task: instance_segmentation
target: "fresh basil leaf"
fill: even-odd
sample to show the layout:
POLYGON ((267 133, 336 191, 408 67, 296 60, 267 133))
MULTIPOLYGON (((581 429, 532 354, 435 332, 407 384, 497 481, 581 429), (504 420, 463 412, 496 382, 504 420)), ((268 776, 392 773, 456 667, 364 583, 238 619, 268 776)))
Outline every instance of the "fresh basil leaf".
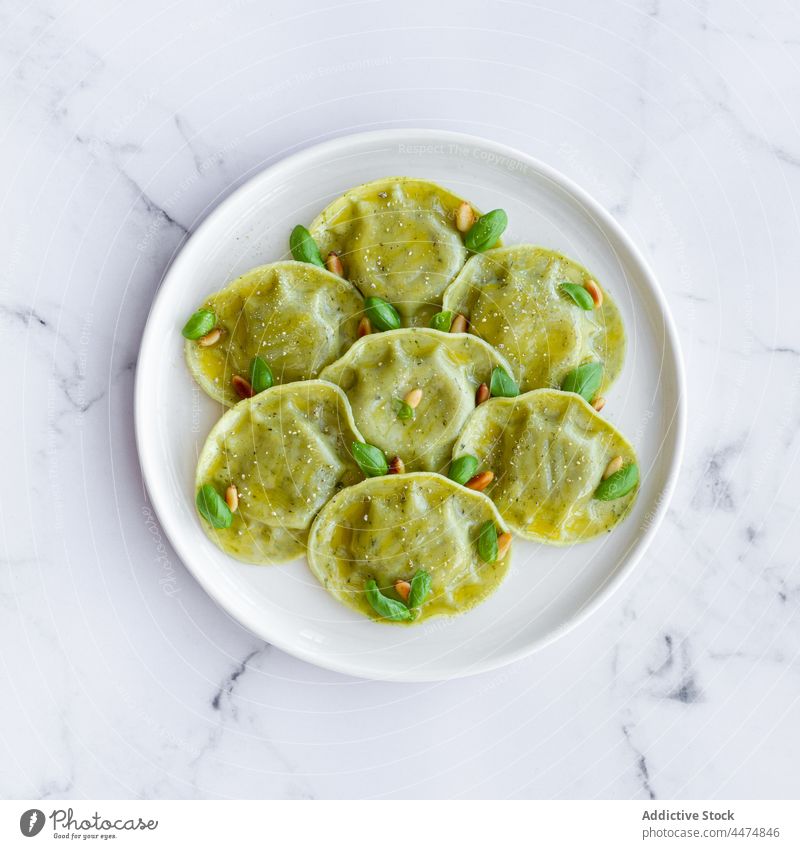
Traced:
POLYGON ((274 381, 274 377, 270 367, 263 358, 259 356, 255 356, 250 363, 249 374, 249 379, 254 395, 272 387, 274 381))
POLYGON ((205 309, 199 309, 191 316, 182 329, 182 334, 186 339, 193 340, 197 340, 208 334, 214 327, 216 323, 216 317, 213 311, 205 309))
POLYGON ((398 419, 404 421, 412 419, 415 417, 415 411, 408 403, 401 399, 394 399, 393 404, 398 419))
POLYGON ((493 247, 507 227, 508 221, 506 212, 501 209, 495 209, 479 217, 467 233, 464 240, 466 248, 474 253, 482 252, 493 247))
POLYGON ((401 602, 397 600, 389 598, 381 593, 374 579, 369 579, 365 585, 365 592, 367 600, 375 611, 382 617, 394 621, 402 621, 412 619, 412 612, 401 602))
POLYGON ((420 606, 430 593, 432 584, 432 578, 430 574, 422 570, 416 572, 411 581, 411 588, 407 605, 411 608, 416 608, 420 606))
POLYGON ((449 332, 453 317, 453 311, 443 311, 435 314, 432 318, 430 324, 431 328, 444 332, 449 332))
POLYGON ((377 447, 367 443, 352 442, 352 454, 364 474, 368 477, 374 477, 388 474, 388 464, 384 453, 377 447))
POLYGON ((490 520, 483 524, 480 530, 478 540, 478 551, 482 560, 487 563, 492 563, 496 561, 498 556, 498 536, 496 527, 493 521, 490 520))
POLYGON ((490 394, 494 397, 515 397, 519 395, 519 386, 507 372, 501 367, 496 367, 492 370, 490 382, 490 394))
POLYGON ((199 488, 196 498, 196 505, 199 512, 214 528, 221 529, 231 526, 233 519, 233 515, 226 502, 213 486, 208 483, 199 488))
POLYGON ((325 268, 325 264, 322 258, 318 247, 310 233, 303 225, 298 225, 291 231, 289 243, 292 256, 296 261, 310 263, 325 268))
POLYGON ((559 288, 565 292, 582 310, 590 311, 594 309, 594 302, 588 291, 582 285, 567 282, 563 282, 559 288))
POLYGON ((473 477, 478 469, 479 463, 478 459, 471 455, 464 455, 450 462, 448 476, 455 482, 463 485, 473 477))
POLYGON ((399 328, 401 324, 400 317, 396 309, 388 302, 378 297, 370 296, 365 299, 365 312, 373 327, 382 331, 393 330, 399 328))
POLYGON ((562 391, 578 393, 588 402, 590 403, 599 390, 603 379, 603 364, 599 362, 589 362, 581 365, 567 374, 561 384, 562 391))
POLYGON ((606 479, 601 481, 594 493, 594 497, 603 501, 611 501, 622 497, 628 494, 637 484, 639 480, 639 475, 637 463, 631 463, 616 472, 606 479))

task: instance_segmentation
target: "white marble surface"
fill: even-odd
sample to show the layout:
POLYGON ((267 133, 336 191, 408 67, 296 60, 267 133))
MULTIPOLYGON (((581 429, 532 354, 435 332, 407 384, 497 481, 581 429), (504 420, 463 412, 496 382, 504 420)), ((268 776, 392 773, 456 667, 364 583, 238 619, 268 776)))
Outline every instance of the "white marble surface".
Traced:
POLYGON ((800 793, 798 508, 800 397, 800 246, 796 197, 800 196, 800 12, 786 0, 749 4, 712 0, 545 0, 541 2, 320 2, 32 3, 10 0, 0 10, 4 176, 0 206, 0 338, 4 389, 0 617, 3 698, 0 704, 0 795, 7 797, 795 797, 800 793), (689 381, 690 427, 683 473, 669 515, 646 559, 622 591, 583 627, 529 660, 483 677, 432 685, 398 685, 357 681, 305 665, 258 641, 220 611, 193 581, 164 540, 143 492, 132 431, 132 386, 139 336, 164 269, 185 238, 220 199, 257 170, 314 141, 359 130, 397 126, 441 127, 497 138, 540 157, 577 180, 614 213, 648 255, 667 294, 682 337, 689 381))

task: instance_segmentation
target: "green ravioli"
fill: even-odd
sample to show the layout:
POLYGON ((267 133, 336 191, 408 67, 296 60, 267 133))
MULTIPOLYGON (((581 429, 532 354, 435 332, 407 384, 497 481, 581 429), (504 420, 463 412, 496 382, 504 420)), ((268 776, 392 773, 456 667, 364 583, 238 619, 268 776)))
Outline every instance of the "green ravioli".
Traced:
POLYGON ((509 555, 488 564, 480 556, 478 543, 482 528, 491 522, 500 534, 508 530, 491 501, 481 494, 465 488, 437 474, 414 473, 372 478, 340 492, 321 511, 313 524, 307 547, 310 569, 329 593, 349 607, 381 621, 390 621, 378 613, 368 597, 369 582, 374 581, 378 592, 395 602, 402 600, 394 588, 398 580, 411 582, 417 573, 426 572, 430 577, 430 587, 414 617, 401 620, 409 623, 423 621, 435 615, 461 613, 478 604, 497 588, 508 569, 509 555))
POLYGON ((559 253, 529 244, 493 249, 472 257, 444 295, 443 309, 464 314, 470 319, 470 331, 493 345, 513 366, 523 391, 541 388, 559 388, 569 372, 585 362, 600 362, 603 366, 603 378, 600 391, 607 389, 620 373, 625 356, 625 335, 619 310, 607 292, 603 290, 603 303, 599 308, 585 309, 584 284, 594 279, 583 267, 559 253))
POLYGON ((252 358, 260 356, 271 369, 277 385, 316 377, 323 368, 337 358, 356 340, 358 324, 363 311, 363 298, 351 284, 321 268, 306 263, 287 261, 262 266, 251 270, 205 301, 201 308, 215 314, 215 327, 221 330, 220 338, 213 346, 205 347, 195 340, 187 340, 185 344, 186 359, 191 372, 204 391, 213 398, 229 406, 241 399, 231 383, 235 375, 248 379, 252 358))
POLYGON ((350 401, 356 423, 368 442, 382 449, 389 458, 400 456, 407 471, 446 471, 453 445, 468 415, 474 410, 476 389, 482 382, 489 383, 493 369, 498 366, 510 371, 510 366, 498 353, 483 341, 467 334, 452 334, 430 329, 408 328, 364 336, 345 355, 322 372, 321 378, 341 386, 350 401), (407 393, 419 389, 422 397, 415 409, 409 410, 402 406, 407 393))
POLYGON ((463 199, 429 181, 406 177, 383 179, 353 188, 327 207, 312 223, 310 230, 324 257, 334 250, 343 262, 345 275, 366 296, 376 296, 391 303, 398 311, 405 326, 428 326, 432 315, 439 311, 443 293, 461 269, 467 257, 463 236, 455 227, 455 213, 463 199))
POLYGON ((222 498, 232 483, 238 491, 238 505, 229 527, 217 528, 204 518, 199 517, 206 533, 223 551, 240 560, 260 564, 278 563, 296 558, 304 553, 308 530, 316 514, 336 492, 364 478, 351 453, 351 443, 364 441, 354 424, 346 396, 336 387, 319 379, 272 388, 241 402, 222 416, 209 435, 199 457, 196 476, 196 490, 210 484, 222 498))
POLYGON ((479 469, 492 471, 496 477, 485 492, 494 502, 505 520, 514 532, 528 539, 559 545, 584 541, 610 530, 627 515, 635 500, 638 486, 620 498, 605 500, 596 497, 596 491, 611 460, 621 456, 624 467, 636 463, 635 452, 629 443, 581 397, 573 393, 542 389, 513 398, 491 399, 476 409, 467 422, 454 448, 453 458, 471 454, 479 460, 479 469))

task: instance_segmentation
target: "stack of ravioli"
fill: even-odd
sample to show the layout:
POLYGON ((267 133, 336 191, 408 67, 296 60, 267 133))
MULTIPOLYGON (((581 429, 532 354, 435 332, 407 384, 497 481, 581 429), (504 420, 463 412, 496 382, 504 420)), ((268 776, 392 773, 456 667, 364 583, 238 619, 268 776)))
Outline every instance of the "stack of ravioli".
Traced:
POLYGON ((607 291, 580 265, 553 251, 527 244, 502 247, 498 239, 507 219, 500 209, 482 216, 473 204, 430 182, 409 178, 389 178, 354 188, 328 206, 308 228, 296 227, 290 242, 294 259, 257 267, 208 298, 184 327, 187 364, 202 390, 228 408, 210 433, 197 462, 196 497, 199 519, 211 540, 229 555, 251 564, 281 564, 305 554, 313 574, 336 599, 377 621, 412 623, 468 610, 498 588, 510 565, 512 534, 552 546, 578 543, 610 531, 629 513, 638 490, 638 468, 633 447, 600 415, 605 393, 621 370, 626 345, 621 317, 607 291))

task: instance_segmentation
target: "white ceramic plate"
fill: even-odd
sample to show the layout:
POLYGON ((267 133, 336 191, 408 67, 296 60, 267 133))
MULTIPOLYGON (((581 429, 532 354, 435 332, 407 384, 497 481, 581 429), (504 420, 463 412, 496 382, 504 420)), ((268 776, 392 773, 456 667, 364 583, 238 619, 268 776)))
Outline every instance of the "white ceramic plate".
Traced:
POLYGON ((347 136, 307 149, 262 172, 230 196, 200 226, 170 268, 152 308, 144 335, 137 368, 135 403, 136 431, 143 473, 155 509, 175 550, 208 593, 234 617, 269 643, 314 664, 359 676, 400 680, 432 680, 468 675, 503 665, 543 647, 583 619, 612 593, 641 557, 666 511, 682 452, 685 417, 682 365, 674 326, 657 283, 640 254, 608 213, 566 178, 531 157, 496 143, 464 135, 428 130, 399 130, 347 136), (511 572, 500 589, 484 604, 462 616, 407 628, 376 624, 339 605, 320 588, 303 560, 281 567, 246 566, 226 557, 204 536, 195 513, 193 484, 196 456, 221 409, 196 387, 184 365, 181 326, 206 296, 251 267, 288 256, 288 236, 295 223, 308 224, 320 209, 349 187, 388 175, 418 176, 441 183, 485 210, 503 206, 510 220, 504 243, 532 242, 561 251, 588 267, 612 293, 624 314, 629 348, 622 376, 609 393, 604 415, 637 447, 643 481, 634 512, 607 537, 569 548, 554 548, 515 539, 511 572))

